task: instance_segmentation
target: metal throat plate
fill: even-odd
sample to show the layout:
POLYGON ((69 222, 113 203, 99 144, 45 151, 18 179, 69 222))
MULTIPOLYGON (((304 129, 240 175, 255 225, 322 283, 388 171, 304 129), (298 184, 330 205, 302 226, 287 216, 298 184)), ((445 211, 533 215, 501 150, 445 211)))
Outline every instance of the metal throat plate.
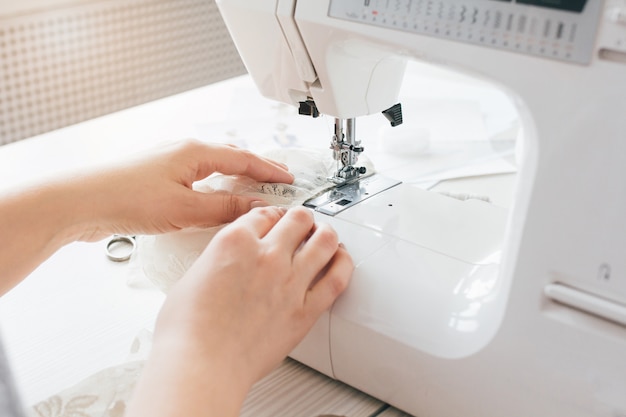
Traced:
POLYGON ((305 202, 304 206, 328 215, 333 216, 348 208, 353 206, 381 192, 400 184, 400 181, 376 174, 347 183, 339 185, 305 202))

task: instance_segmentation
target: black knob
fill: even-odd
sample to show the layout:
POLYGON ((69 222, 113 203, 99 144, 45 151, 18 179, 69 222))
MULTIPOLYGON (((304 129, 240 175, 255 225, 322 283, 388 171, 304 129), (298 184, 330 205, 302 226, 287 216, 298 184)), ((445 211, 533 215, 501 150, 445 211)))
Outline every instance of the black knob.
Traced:
POLYGON ((392 128, 393 127, 400 125, 403 121, 401 104, 397 102, 397 104, 382 112, 383 114, 391 124, 392 128))

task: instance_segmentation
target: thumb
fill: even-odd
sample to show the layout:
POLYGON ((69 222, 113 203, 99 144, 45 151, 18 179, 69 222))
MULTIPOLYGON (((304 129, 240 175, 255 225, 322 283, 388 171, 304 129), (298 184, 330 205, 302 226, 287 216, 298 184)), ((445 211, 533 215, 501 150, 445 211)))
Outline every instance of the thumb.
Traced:
POLYGON ((209 227, 231 222, 256 207, 268 206, 268 203, 256 197, 237 195, 224 192, 216 192, 212 193, 200 193, 200 204, 192 210, 195 214, 189 218, 195 225, 209 227))

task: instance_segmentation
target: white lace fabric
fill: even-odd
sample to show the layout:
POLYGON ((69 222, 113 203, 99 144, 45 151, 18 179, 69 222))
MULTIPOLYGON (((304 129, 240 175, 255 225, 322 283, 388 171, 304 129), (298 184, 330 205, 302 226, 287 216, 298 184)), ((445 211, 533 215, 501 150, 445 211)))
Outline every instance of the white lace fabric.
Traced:
MULTIPOLYGON (((263 155, 273 160, 286 164, 295 177, 293 184, 271 183, 257 182, 246 177, 237 176, 215 175, 194 184, 194 189, 203 192, 224 192, 261 198, 271 205, 283 207, 292 207, 300 205, 310 198, 319 194, 333 185, 328 179, 337 170, 337 162, 333 159, 331 150, 286 148, 274 150, 263 155)), ((140 237, 138 243, 138 259, 146 276, 163 291, 167 292, 172 285, 179 280, 199 256, 210 241, 223 226, 202 229, 192 228, 161 235, 140 237)), ((374 168, 370 161, 362 157, 357 165, 366 167, 368 173, 374 173, 374 168)))

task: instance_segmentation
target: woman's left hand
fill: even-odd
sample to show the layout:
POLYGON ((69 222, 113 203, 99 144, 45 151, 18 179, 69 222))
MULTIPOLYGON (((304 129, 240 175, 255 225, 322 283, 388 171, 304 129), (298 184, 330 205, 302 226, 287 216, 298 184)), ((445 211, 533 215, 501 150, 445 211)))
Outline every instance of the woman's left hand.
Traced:
POLYGON ((159 148, 156 152, 116 168, 93 174, 84 179, 83 192, 87 194, 78 206, 86 206, 77 214, 93 213, 92 222, 87 222, 78 240, 92 241, 114 234, 154 234, 174 231, 188 227, 208 227, 230 222, 255 207, 266 205, 264 201, 254 197, 235 195, 223 192, 205 193, 194 191, 191 184, 216 172, 231 175, 243 175, 262 182, 292 183, 293 177, 285 166, 233 146, 209 144, 188 140, 159 148))
POLYGON ((63 245, 77 240, 96 241, 113 234, 154 234, 174 231, 188 227, 207 227, 232 221, 254 207, 265 205, 263 201, 250 197, 233 195, 226 193, 202 193, 192 189, 193 183, 215 172, 247 176, 258 181, 290 183, 294 180, 286 167, 233 146, 208 144, 190 140, 161 147, 138 159, 51 181, 43 181, 37 185, 0 196, 0 235, 12 243, 0 249, 0 263, 2 270, 0 281, 0 295, 5 293, 63 245))

